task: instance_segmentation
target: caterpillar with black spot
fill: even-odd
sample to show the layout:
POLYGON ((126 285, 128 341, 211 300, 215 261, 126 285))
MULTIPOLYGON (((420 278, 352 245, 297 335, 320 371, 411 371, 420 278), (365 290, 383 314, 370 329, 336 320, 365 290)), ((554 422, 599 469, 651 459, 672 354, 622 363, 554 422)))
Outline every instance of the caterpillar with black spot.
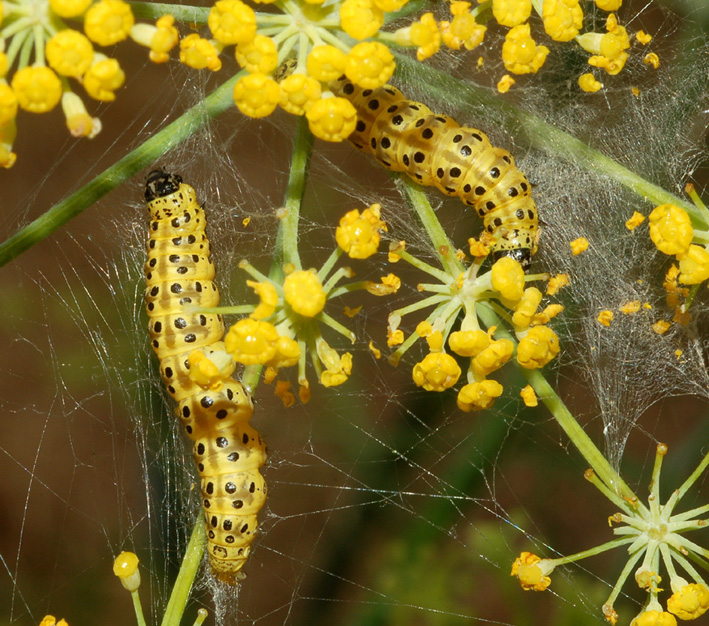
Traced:
POLYGON ((356 127, 348 139, 357 148, 372 155, 383 165, 392 171, 405 173, 416 182, 425 186, 434 186, 447 195, 458 197, 463 203, 474 208, 483 220, 484 228, 494 238, 493 257, 510 256, 520 262, 526 273, 531 265, 531 256, 536 252, 539 229, 537 209, 531 194, 531 185, 523 173, 518 170, 510 153, 503 149, 493 147, 485 134, 479 130, 461 126, 449 116, 436 114, 424 104, 409 100, 395 87, 387 85, 374 89, 362 89, 343 76, 329 85, 332 92, 351 101, 359 115, 356 127))
POLYGON ((248 557, 257 526, 257 514, 266 500, 266 484, 259 471, 266 459, 266 449, 262 438, 249 424, 254 409, 251 397, 241 383, 231 378, 235 365, 226 353, 222 340, 225 330, 222 315, 194 312, 195 307, 212 308, 219 304, 219 293, 214 281, 215 269, 210 257, 210 246, 205 230, 206 220, 193 188, 183 183, 179 176, 155 170, 147 178, 145 197, 150 215, 148 258, 145 268, 147 288, 145 296, 151 343, 160 361, 161 375, 168 391, 178 404, 176 411, 190 439, 194 442, 193 453, 201 479, 201 493, 207 531, 209 561, 216 577, 232 584, 244 577, 241 571, 248 557), (196 375, 199 359, 208 361, 206 371, 213 373, 208 379, 196 375))

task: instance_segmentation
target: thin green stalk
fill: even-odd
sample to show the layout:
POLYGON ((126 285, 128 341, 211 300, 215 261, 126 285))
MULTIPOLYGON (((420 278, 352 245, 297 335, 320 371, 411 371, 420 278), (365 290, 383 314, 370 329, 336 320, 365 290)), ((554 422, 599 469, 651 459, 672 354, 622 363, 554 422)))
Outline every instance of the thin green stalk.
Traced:
POLYGON ((210 7, 200 7, 187 5, 164 3, 142 2, 128 2, 136 18, 143 19, 155 20, 163 15, 170 14, 179 22, 201 25, 206 25, 210 7))
POLYGON ((300 211, 314 138, 310 132, 305 117, 301 116, 297 121, 295 131, 289 177, 284 204, 285 215, 280 221, 271 275, 272 279, 274 272, 280 272, 284 263, 292 263, 297 269, 301 269, 301 263, 298 250, 298 231, 300 211))
POLYGON ((199 569, 206 542, 206 536, 203 513, 200 511, 187 546, 186 551, 160 626, 179 626, 189 595, 194 580, 199 569))
POLYGON ((0 244, 0 266, 4 265, 38 242, 52 234, 56 230, 141 170, 149 166, 201 128, 213 118, 234 106, 232 93, 235 83, 245 71, 241 71, 215 90, 201 102, 190 109, 176 120, 154 135, 80 189, 64 200, 60 202, 22 229, 0 244))
POLYGON ((402 176, 401 181, 404 186, 407 196, 424 227, 437 253, 442 264, 448 273, 454 276, 462 272, 463 268, 455 257, 454 249, 421 187, 402 176))
POLYGON ((416 83, 425 85, 433 100, 455 103, 464 111, 471 111, 470 99, 501 112, 505 128, 516 130, 517 136, 537 148, 542 149, 591 171, 602 174, 626 187, 647 201, 656 205, 670 203, 683 208, 699 223, 704 223, 703 217, 698 208, 686 200, 651 183, 620 164, 567 133, 504 100, 487 89, 460 80, 442 71, 421 63, 403 54, 393 51, 397 64, 397 71, 413 77, 416 83))
MULTIPOLYGON (((529 370, 522 367, 518 368, 530 384, 539 398, 549 410, 571 441, 598 476, 610 489, 630 502, 638 501, 637 497, 610 464, 576 420, 552 387, 539 370, 529 370)), ((504 329, 500 319, 490 306, 485 303, 479 303, 476 309, 479 317, 488 327, 497 326, 496 336, 509 339, 516 344, 514 337, 504 329)))
POLYGON ((146 626, 146 624, 139 593, 137 589, 131 593, 132 599, 137 622, 138 626, 146 626))

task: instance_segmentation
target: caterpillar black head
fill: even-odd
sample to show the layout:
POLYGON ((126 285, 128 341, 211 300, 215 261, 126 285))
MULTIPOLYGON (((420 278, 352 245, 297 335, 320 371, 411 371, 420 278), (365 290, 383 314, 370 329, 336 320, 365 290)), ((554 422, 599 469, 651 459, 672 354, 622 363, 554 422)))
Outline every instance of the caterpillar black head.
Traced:
POLYGON ((178 175, 170 174, 158 169, 153 171, 149 174, 146 183, 145 198, 148 203, 157 198, 166 196, 176 192, 182 182, 182 178, 178 175))
POLYGON ((517 248, 513 249, 504 249, 493 251, 492 255, 494 262, 505 256, 509 257, 519 262, 525 274, 529 272, 531 265, 532 250, 529 248, 517 248))

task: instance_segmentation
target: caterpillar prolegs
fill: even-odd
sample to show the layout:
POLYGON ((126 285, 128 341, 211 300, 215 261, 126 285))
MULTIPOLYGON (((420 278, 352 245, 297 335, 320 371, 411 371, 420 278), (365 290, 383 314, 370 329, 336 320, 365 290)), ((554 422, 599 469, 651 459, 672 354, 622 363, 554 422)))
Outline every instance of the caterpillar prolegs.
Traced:
POLYGON ((450 117, 433 113, 425 104, 408 100, 396 87, 388 85, 375 89, 362 89, 343 76, 329 85, 333 92, 351 101, 357 111, 358 121, 355 130, 348 138, 356 148, 372 154, 382 165, 393 171, 403 172, 421 185, 434 186, 447 195, 459 197, 466 205, 473 207, 483 219, 485 230, 494 237, 493 257, 510 256, 518 260, 527 272, 531 263, 531 257, 536 251, 539 231, 537 209, 531 194, 531 185, 523 173, 518 170, 510 153, 505 150, 493 147, 484 133, 479 130, 461 126, 450 117))
POLYGON ((214 281, 215 269, 211 259, 204 212, 197 202, 194 189, 182 182, 180 177, 155 170, 148 176, 145 195, 150 216, 147 263, 145 267, 147 287, 145 296, 151 343, 160 361, 161 374, 168 391, 178 403, 176 412, 194 445, 193 453, 201 479, 201 494, 207 530, 209 558, 213 572, 220 579, 233 583, 241 577, 240 572, 248 556, 257 525, 257 514, 265 502, 266 486, 258 468, 266 461, 266 450, 262 437, 248 424, 254 409, 249 394, 240 383, 230 377, 235 365, 224 351, 224 323, 221 315, 190 312, 184 306, 213 307, 219 304, 219 294, 214 281), (219 374, 207 379, 196 376, 195 357, 206 358, 219 374))

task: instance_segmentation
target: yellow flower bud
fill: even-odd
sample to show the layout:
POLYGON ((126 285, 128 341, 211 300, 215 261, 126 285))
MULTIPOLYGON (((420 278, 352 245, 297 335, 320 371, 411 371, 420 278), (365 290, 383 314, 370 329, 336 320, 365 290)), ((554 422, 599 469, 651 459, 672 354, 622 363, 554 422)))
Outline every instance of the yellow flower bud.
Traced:
POLYGON ((549 564, 549 560, 544 560, 530 552, 525 551, 514 561, 511 572, 511 576, 516 576, 520 581, 521 586, 526 590, 531 590, 542 591, 549 587, 551 580, 548 575, 554 570, 553 565, 549 564))
POLYGON ((491 373, 502 367, 512 356, 514 349, 514 345, 511 340, 503 339, 493 341, 471 361, 476 378, 485 378, 491 373))
POLYGON ((380 212, 381 208, 379 204, 374 204, 361 213, 356 209, 348 212, 340 221, 336 233, 336 240, 340 248, 344 250, 350 258, 365 259, 376 253, 380 242, 379 230, 387 230, 384 222, 380 220, 380 212))
POLYGON ((527 369, 537 369, 542 367, 550 361, 558 354, 560 349, 558 337, 554 331, 546 326, 540 325, 530 329, 528 333, 520 340, 517 351, 517 360, 520 365, 527 369))
POLYGON ((510 257, 504 256, 495 262, 491 270, 491 281, 493 289, 498 292, 504 300, 511 302, 516 302, 520 300, 524 292, 525 281, 524 276, 524 271, 520 263, 510 257))
POLYGON ((294 311, 300 315, 311 318, 316 316, 323 310, 326 300, 326 295, 321 282, 314 271, 306 270, 301 270, 293 272, 286 277, 283 284, 284 298, 294 311))
POLYGON ((503 391, 502 385, 493 380, 485 380, 478 382, 474 382, 466 385, 461 388, 457 397, 457 405, 462 411, 466 412, 482 410, 489 408, 494 404, 495 399, 501 395, 503 391))
POLYGON ((113 569, 114 574, 120 579, 124 588, 131 592, 135 591, 139 588, 141 580, 138 565, 139 561, 137 556, 131 552, 121 552, 116 558, 114 562, 113 569))
POLYGON ((428 391, 443 391, 453 386, 457 381, 460 376, 461 372, 460 368, 454 358, 446 353, 437 352, 435 353, 430 353, 420 362, 415 365, 413 371, 413 379, 416 385, 423 388, 428 391))
POLYGON ((703 584, 692 583, 685 585, 668 599, 667 604, 668 611, 683 620, 692 620, 696 619, 705 613, 709 608, 709 589, 703 584))
POLYGON ((691 285, 702 283, 709 278, 709 251, 705 248, 698 245, 692 244, 685 253, 677 255, 680 273, 679 278, 679 283, 691 285))
POLYGON ((470 330, 466 331, 457 331, 452 333, 449 337, 449 345, 452 351, 461 356, 466 357, 475 357, 486 348, 490 345, 490 340, 488 334, 481 330, 470 330))
POLYGON ((11 84, 19 105, 23 109, 35 113, 44 113, 50 111, 59 103, 62 93, 62 87, 61 82, 55 73, 50 68, 42 66, 21 68, 13 76, 11 84))
POLYGON ((656 207, 649 216, 650 230, 650 237, 660 251, 669 255, 681 254, 687 251, 693 238, 693 230, 689 216, 685 210, 672 204, 666 204, 656 207))

